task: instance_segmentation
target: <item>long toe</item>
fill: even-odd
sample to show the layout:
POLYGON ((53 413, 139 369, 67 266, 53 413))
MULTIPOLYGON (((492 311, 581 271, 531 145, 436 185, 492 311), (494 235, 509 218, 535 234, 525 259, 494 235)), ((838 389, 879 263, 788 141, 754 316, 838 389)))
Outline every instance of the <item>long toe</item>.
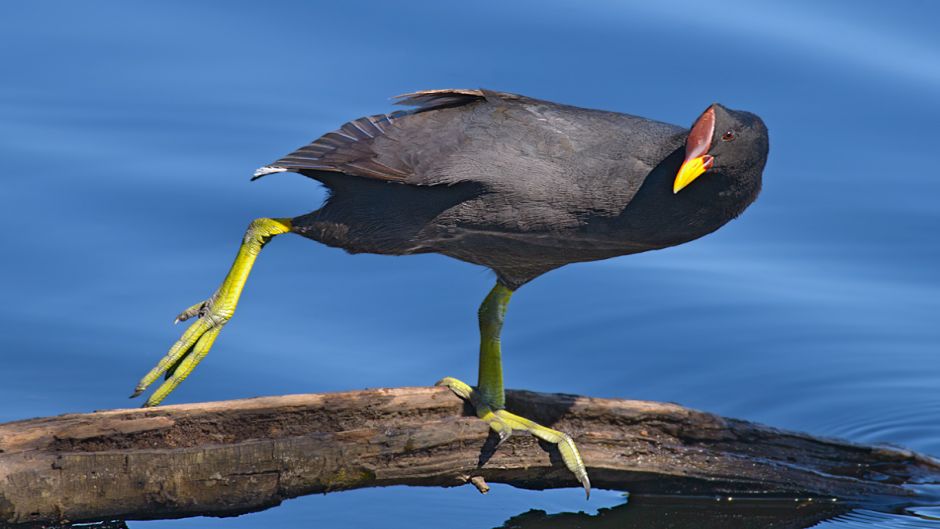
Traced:
POLYGON ((230 313, 220 311, 208 301, 193 306, 180 314, 177 321, 187 319, 195 315, 200 317, 190 325, 179 339, 171 347, 165 356, 141 379, 130 398, 135 398, 141 394, 162 375, 167 372, 166 380, 146 402, 145 407, 157 405, 186 377, 208 352, 221 329, 231 317, 230 313), (208 312, 204 311, 209 306, 208 312))
POLYGON ((542 440, 556 445, 564 463, 584 488, 587 498, 590 497, 591 486, 587 471, 576 444, 568 434, 546 427, 526 418, 502 409, 494 410, 492 406, 485 402, 477 391, 471 386, 457 379, 450 377, 446 377, 435 385, 440 386, 445 386, 449 388, 459 397, 470 402, 474 406, 477 416, 488 424, 491 429, 500 436, 499 445, 510 437, 513 431, 525 431, 542 440))
POLYGON ((496 410, 495 414, 515 430, 523 430, 542 440, 556 445, 564 463, 582 485, 586 493, 586 497, 590 498, 591 485, 586 469, 579 451, 573 440, 568 434, 539 424, 528 419, 504 410, 496 410))

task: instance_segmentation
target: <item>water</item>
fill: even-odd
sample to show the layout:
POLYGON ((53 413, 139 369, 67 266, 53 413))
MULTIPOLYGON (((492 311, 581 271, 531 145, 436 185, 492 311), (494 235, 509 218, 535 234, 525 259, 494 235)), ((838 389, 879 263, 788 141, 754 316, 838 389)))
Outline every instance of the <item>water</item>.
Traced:
MULTIPOLYGON (((693 2, 628 7, 617 3, 323 3, 59 2, 7 4, 0 25, 0 157, 3 161, 0 350, 5 351, 0 420, 127 406, 126 395, 182 330, 169 325, 176 312, 211 293, 223 276, 247 222, 254 217, 296 215, 316 208, 324 194, 317 184, 297 175, 274 175, 249 184, 251 172, 352 117, 388 110, 388 96, 417 89, 480 86, 688 124, 712 101, 759 113, 770 127, 771 148, 762 197, 741 218, 705 239, 674 249, 564 268, 525 286, 514 298, 504 333, 505 367, 509 387, 615 397, 664 400, 783 427, 866 442, 890 442, 940 456, 940 286, 935 269, 940 258, 940 180, 935 159, 940 118, 940 7, 928 2, 729 3, 719 7, 693 2)), ((475 378, 476 306, 493 282, 489 272, 439 256, 350 256, 297 237, 280 237, 261 257, 234 320, 207 359, 167 402, 427 384, 445 375, 475 378)), ((130 528, 241 527, 416 527, 562 526, 561 514, 623 505, 621 493, 600 491, 586 504, 579 490, 532 492, 497 486, 484 498, 469 487, 447 490, 397 487, 302 498, 265 512, 229 519, 129 522, 130 528)), ((774 508, 764 506, 723 518, 721 509, 671 500, 652 505, 638 501, 591 518, 565 518, 578 526, 680 524, 717 516, 724 527, 762 527, 773 523, 774 508)), ((821 513, 826 528, 938 526, 936 507, 910 511, 821 513)), ((816 523, 783 515, 794 528, 816 523)))

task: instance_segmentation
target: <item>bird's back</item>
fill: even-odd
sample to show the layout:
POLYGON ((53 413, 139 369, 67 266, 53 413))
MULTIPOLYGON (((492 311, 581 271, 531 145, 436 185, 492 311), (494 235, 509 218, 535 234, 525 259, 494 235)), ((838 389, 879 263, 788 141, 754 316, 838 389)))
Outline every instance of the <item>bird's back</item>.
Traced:
POLYGON ((411 253, 434 251, 497 268, 506 260, 549 269, 572 261, 596 259, 632 250, 609 247, 616 242, 585 238, 584 229, 620 215, 653 169, 669 154, 682 147, 687 131, 679 127, 631 115, 574 107, 517 95, 479 90, 440 90, 404 95, 399 102, 416 106, 415 110, 360 118, 258 171, 263 174, 285 170, 299 172, 323 182, 333 191, 327 206, 309 217, 311 237, 354 252, 411 253))

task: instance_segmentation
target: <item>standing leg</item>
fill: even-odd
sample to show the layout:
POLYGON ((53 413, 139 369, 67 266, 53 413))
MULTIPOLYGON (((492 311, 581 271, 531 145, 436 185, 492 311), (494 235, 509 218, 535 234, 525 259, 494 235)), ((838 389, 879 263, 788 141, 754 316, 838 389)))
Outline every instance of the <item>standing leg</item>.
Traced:
POLYGON ((436 384, 449 387, 453 392, 473 405, 478 416, 487 423, 500 436, 500 442, 505 441, 511 434, 513 430, 528 432, 540 439, 557 445, 565 465, 574 473, 589 497, 590 493, 590 482, 584 465, 576 446, 571 438, 566 434, 538 424, 528 419, 511 413, 505 410, 505 396, 503 383, 500 336, 506 311, 513 291, 498 281, 481 305, 478 314, 481 337, 478 386, 474 388, 461 381, 451 377, 444 378, 436 384))
POLYGON ((148 398, 144 406, 156 406, 185 379, 208 352, 222 328, 234 314, 242 291, 255 261, 262 248, 272 237, 291 231, 291 220, 260 218, 253 221, 246 232, 236 258, 223 283, 209 299, 191 306, 180 314, 176 321, 184 321, 193 317, 197 319, 152 370, 140 381, 131 397, 137 397, 166 372, 165 382, 148 398))

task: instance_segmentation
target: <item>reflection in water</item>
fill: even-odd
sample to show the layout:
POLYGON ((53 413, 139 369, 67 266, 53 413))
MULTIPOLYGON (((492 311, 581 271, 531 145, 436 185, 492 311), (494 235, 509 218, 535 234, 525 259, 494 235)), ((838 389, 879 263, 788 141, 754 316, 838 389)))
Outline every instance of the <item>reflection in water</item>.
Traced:
POLYGON ((576 513, 547 514, 543 511, 530 511, 507 520, 502 527, 506 529, 666 529, 679 528, 712 529, 800 529, 810 527, 848 512, 850 507, 836 503, 824 501, 789 500, 735 500, 703 498, 645 497, 631 496, 629 502, 623 505, 607 509, 602 509, 595 515, 576 513))
MULTIPOLYGON (((888 527, 900 529, 907 528, 939 528, 940 524, 940 507, 912 507, 896 513, 859 509, 838 502, 802 499, 786 500, 707 498, 686 498, 662 496, 634 496, 625 504, 609 508, 601 508, 595 515, 582 512, 549 514, 542 510, 531 510, 508 519, 498 529, 801 529, 813 527, 828 529, 842 529, 888 527)), ((129 529, 124 521, 114 521, 51 527, 45 529, 129 529)))
POLYGON ((939 528, 940 524, 940 507, 909 508, 899 513, 885 512, 853 508, 847 505, 828 501, 788 500, 726 499, 631 496, 628 503, 610 508, 600 509, 597 514, 573 513, 548 514, 544 511, 534 510, 512 517, 503 524, 500 529, 798 529, 813 527, 836 529, 888 527, 897 528, 939 528))

